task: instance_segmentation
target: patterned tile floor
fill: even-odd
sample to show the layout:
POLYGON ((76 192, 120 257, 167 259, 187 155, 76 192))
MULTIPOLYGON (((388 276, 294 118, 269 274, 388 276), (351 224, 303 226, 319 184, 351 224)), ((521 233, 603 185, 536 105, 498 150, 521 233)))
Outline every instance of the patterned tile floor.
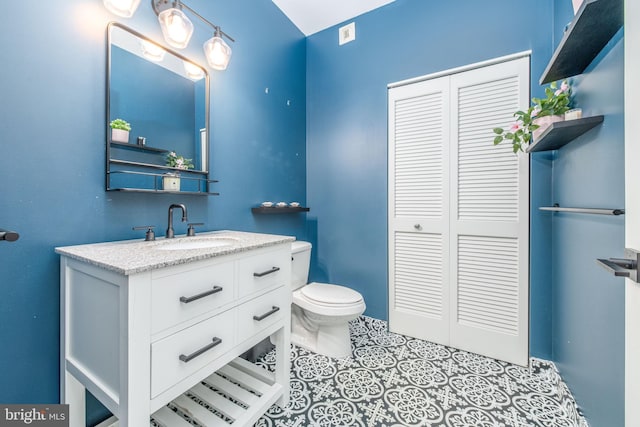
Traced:
MULTIPOLYGON (((521 367, 452 348, 387 332, 386 322, 362 316, 350 324, 353 353, 354 358, 332 359, 292 346, 291 399, 285 409, 274 406, 254 425, 258 427, 348 426, 379 427, 423 426, 470 427, 522 427, 529 426, 562 427, 586 427, 587 423, 577 410, 572 395, 552 363, 533 359, 531 368, 521 367)), ((273 367, 273 353, 268 353, 257 362, 268 369, 273 367)))

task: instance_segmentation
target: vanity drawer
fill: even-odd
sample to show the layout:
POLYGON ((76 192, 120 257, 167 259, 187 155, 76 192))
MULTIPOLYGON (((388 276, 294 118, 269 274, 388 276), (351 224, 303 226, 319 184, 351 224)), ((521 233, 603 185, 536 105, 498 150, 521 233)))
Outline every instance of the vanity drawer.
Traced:
POLYGON ((152 398, 156 396, 181 380, 194 373, 219 357, 235 345, 235 339, 237 331, 235 327, 235 309, 231 309, 225 312, 189 327, 181 331, 151 344, 151 394, 152 398))
POLYGON ((291 290, 289 286, 283 286, 279 288, 245 303, 238 308, 238 315, 237 319, 238 327, 238 343, 258 333, 262 330, 271 325, 282 320, 284 316, 289 316, 291 301, 291 290))
POLYGON ((180 268, 174 269, 173 274, 164 274, 159 277, 154 277, 152 287, 152 324, 151 329, 153 334, 206 313, 233 301, 234 297, 234 262, 225 262, 219 264, 206 266, 201 268, 184 271, 180 268))
POLYGON ((238 268, 239 298, 255 292, 265 291, 269 289, 282 285, 289 285, 291 265, 291 255, 290 244, 280 249, 245 258, 238 261, 238 268))

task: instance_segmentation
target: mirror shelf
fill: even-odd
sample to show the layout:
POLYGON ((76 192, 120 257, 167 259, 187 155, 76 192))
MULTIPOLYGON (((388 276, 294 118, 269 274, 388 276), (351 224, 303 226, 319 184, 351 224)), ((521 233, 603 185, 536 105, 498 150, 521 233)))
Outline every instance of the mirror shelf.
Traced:
POLYGON ((141 151, 145 151, 159 153, 168 153, 169 151, 165 149, 155 148, 156 147, 143 146, 135 144, 116 142, 113 141, 110 143, 112 147, 118 147, 120 148, 141 151))
MULTIPOLYGON (((119 165, 127 165, 140 167, 145 168, 158 169, 163 170, 174 173, 180 173, 193 174, 206 175, 209 173, 207 171, 203 171, 190 169, 183 169, 153 164, 140 162, 116 159, 110 159, 110 164, 119 165)), ((112 172, 116 172, 121 173, 121 171, 109 171, 112 172)), ((213 180, 207 180, 213 182, 218 182, 213 180)))
MULTIPOLYGON (((109 187, 106 191, 129 192, 154 193, 189 195, 210 196, 216 196, 220 193, 209 191, 210 184, 216 183, 219 181, 196 176, 189 176, 190 171, 180 170, 179 174, 174 172, 166 173, 159 173, 145 172, 130 170, 114 170, 108 172, 108 175, 121 176, 127 176, 144 180, 146 187, 142 185, 134 187, 129 187, 125 185, 113 187, 109 187), (177 188, 164 188, 163 180, 167 178, 172 179, 178 178, 177 188)), ((176 168, 166 168, 170 170, 176 168)), ((196 174, 201 172, 196 170, 196 174)))
POLYGON ((160 190, 162 189, 154 190, 150 189, 128 188, 118 188, 116 189, 112 189, 108 191, 127 192, 131 192, 152 194, 177 194, 184 195, 207 196, 218 196, 219 193, 206 192, 180 191, 160 190))

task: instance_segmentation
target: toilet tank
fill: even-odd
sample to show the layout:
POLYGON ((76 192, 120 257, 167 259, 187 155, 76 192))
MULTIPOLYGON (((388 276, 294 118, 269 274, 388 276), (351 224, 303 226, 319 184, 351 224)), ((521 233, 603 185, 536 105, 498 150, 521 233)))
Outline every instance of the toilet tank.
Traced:
POLYGON ((309 271, 311 250, 312 246, 311 243, 302 241, 294 241, 292 244, 292 290, 298 289, 306 284, 308 280, 308 275, 309 271))

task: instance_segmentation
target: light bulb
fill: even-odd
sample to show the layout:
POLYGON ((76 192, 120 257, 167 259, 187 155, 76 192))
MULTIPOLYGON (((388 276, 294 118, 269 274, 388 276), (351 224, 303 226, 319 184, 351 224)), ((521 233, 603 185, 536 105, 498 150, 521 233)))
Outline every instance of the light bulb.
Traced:
POLYGON ((232 51, 226 42, 219 36, 215 35, 214 37, 205 42, 204 47, 205 56, 206 56, 208 64, 214 69, 219 70, 225 70, 230 62, 232 51))
POLYGON ((154 43, 146 40, 141 40, 142 53, 145 57, 151 61, 158 62, 162 61, 165 55, 166 51, 162 48, 154 43))
POLYGON ((174 8, 170 8, 159 13, 158 17, 164 37, 168 44, 176 48, 183 48, 187 46, 195 28, 188 18, 181 10, 174 8))
POLYGON ((184 61, 183 60, 184 67, 187 77, 195 81, 202 79, 204 76, 204 70, 198 66, 190 62, 184 61))
POLYGON ((140 0, 103 0, 104 6, 112 13, 122 17, 128 18, 132 16, 135 12, 139 5, 140 0))

